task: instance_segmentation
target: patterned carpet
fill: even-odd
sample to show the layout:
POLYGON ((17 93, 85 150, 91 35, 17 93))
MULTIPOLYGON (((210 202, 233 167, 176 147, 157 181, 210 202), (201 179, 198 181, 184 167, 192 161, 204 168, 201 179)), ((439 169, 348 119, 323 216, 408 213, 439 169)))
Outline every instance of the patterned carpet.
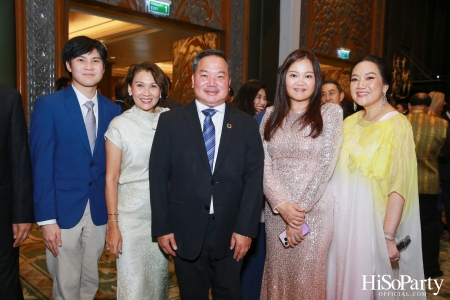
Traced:
MULTIPOLYGON (((41 236, 40 229, 36 224, 30 236, 21 247, 20 252, 20 275, 25 299, 51 299, 52 282, 45 261, 45 248, 41 236)), ((100 282, 100 286, 95 298, 104 300, 109 299, 116 299, 116 271, 115 256, 104 250, 101 258, 99 264, 100 282)), ((174 271, 173 263, 169 264, 169 299, 174 300, 180 300, 177 282, 174 271)))
MULTIPOLYGON (((42 241, 39 227, 36 225, 30 236, 21 247, 20 264, 20 270, 21 278, 25 299, 51 299, 51 290, 52 284, 50 276, 48 273, 45 261, 45 248, 42 241)), ((115 258, 106 251, 104 251, 99 263, 100 281, 100 287, 95 299, 115 299, 116 291, 116 281, 115 258)), ((438 279, 444 279, 441 290, 437 296, 433 296, 433 290, 427 292, 427 299, 439 300, 446 299, 450 299, 450 239, 447 234, 446 238, 441 239, 441 253, 440 255, 441 267, 445 275, 438 279)), ((170 263, 169 272, 169 299, 180 299, 177 281, 174 272, 173 263, 170 263)))

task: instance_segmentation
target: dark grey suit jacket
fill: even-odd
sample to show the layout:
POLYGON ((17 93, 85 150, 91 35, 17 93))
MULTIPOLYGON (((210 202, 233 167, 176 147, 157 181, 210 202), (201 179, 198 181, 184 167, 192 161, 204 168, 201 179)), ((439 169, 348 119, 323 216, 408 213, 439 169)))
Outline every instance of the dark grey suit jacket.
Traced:
POLYGON ((13 248, 14 241, 12 224, 23 223, 34 223, 33 202, 32 177, 27 128, 25 121, 21 95, 18 91, 0 84, 0 101, 1 105, 0 114, 0 241, 0 298, 5 299, 23 299, 22 290, 19 279, 19 252, 18 248, 13 248))

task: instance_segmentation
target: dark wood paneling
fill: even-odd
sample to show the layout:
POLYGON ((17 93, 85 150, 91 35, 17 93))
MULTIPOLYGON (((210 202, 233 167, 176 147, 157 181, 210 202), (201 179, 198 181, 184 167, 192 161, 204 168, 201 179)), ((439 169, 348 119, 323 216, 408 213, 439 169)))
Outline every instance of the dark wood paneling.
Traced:
POLYGON ((15 3, 16 32, 16 80, 17 88, 22 96, 23 105, 25 116, 28 116, 28 105, 27 101, 28 97, 27 90, 27 66, 26 43, 26 13, 25 0, 16 0, 15 3))

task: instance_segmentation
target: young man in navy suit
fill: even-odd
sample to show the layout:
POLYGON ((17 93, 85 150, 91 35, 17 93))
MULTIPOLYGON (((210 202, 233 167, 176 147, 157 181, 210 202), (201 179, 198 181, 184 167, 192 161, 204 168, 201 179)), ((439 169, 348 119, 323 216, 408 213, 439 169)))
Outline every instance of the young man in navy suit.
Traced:
POLYGON ((156 132, 151 152, 149 170, 151 207, 152 211, 152 235, 157 238, 160 246, 165 253, 174 256, 175 269, 182 299, 207 299, 211 287, 213 299, 241 299, 239 276, 243 258, 250 246, 252 237, 256 237, 262 204, 263 149, 257 123, 252 117, 226 104, 230 82, 229 69, 226 57, 223 52, 210 49, 199 53, 194 59, 192 81, 196 97, 194 102, 161 115, 156 132))
POLYGON ((93 299, 98 289, 98 261, 101 255, 105 239, 107 216, 105 201, 105 151, 104 134, 111 120, 122 112, 119 106, 97 93, 97 85, 103 77, 107 55, 106 47, 99 41, 80 35, 68 41, 64 46, 62 57, 68 72, 72 74, 72 84, 63 90, 37 99, 34 106, 30 134, 31 154, 33 171, 35 215, 36 222, 41 226, 43 239, 46 246, 47 266, 53 280, 53 299, 93 299))

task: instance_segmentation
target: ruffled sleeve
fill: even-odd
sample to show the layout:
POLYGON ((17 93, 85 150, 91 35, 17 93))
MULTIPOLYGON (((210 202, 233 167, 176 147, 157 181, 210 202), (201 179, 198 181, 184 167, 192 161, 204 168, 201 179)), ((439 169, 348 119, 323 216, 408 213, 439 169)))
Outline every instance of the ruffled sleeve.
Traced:
POLYGON ((401 195, 405 199, 405 206, 412 195, 417 194, 417 187, 418 183, 417 174, 417 162, 415 152, 415 147, 411 125, 405 117, 401 116, 397 118, 393 118, 392 129, 393 133, 392 138, 392 154, 391 156, 389 170, 387 174, 386 185, 387 195, 386 193, 385 202, 389 194, 395 192, 401 195))

